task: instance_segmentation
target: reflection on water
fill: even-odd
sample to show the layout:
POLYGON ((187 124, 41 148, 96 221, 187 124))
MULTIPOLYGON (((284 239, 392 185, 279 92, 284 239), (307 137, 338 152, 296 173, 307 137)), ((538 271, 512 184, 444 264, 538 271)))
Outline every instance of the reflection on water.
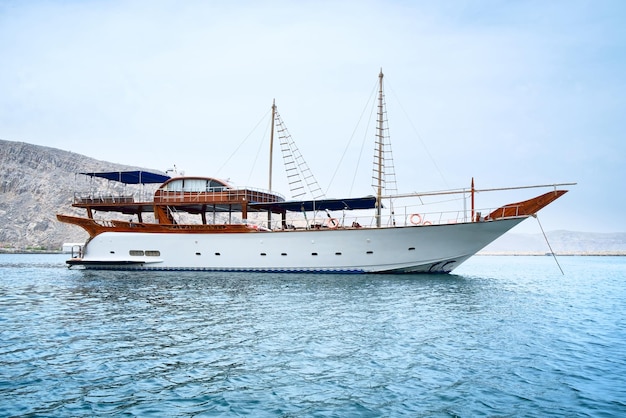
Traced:
POLYGON ((620 259, 570 259, 563 264, 575 273, 563 277, 541 258, 481 257, 455 275, 320 275, 172 272, 92 272, 61 269, 64 258, 57 256, 0 256, 0 340, 1 408, 8 415, 78 416, 99 414, 170 415, 340 416, 439 415, 615 415, 626 410, 625 345, 624 262, 620 259))

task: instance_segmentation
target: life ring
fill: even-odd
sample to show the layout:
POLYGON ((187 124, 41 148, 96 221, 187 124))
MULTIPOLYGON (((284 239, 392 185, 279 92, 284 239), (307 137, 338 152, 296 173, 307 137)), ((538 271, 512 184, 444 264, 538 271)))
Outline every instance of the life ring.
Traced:
POLYGON ((327 224, 329 228, 334 229, 338 227, 339 226, 339 222, 337 218, 328 218, 327 224))
POLYGON ((422 222, 422 218, 420 214, 415 213, 410 216, 410 222, 414 225, 420 225, 422 222))
POLYGON ((423 224, 424 225, 432 225, 432 222, 428 221, 424 221, 423 224))
POLYGON ((269 229, 265 227, 254 224, 246 224, 246 227, 253 230, 257 231, 266 232, 271 232, 271 229, 269 229))

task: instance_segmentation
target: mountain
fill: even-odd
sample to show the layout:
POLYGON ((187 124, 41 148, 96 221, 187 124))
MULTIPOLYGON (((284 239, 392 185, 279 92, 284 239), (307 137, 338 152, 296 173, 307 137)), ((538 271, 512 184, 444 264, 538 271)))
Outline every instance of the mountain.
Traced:
POLYGON ((85 214, 71 207, 75 189, 76 173, 83 171, 111 171, 135 169, 137 168, 101 161, 71 152, 19 142, 0 140, 0 250, 9 251, 33 249, 50 250, 59 250, 64 242, 84 242, 88 236, 81 228, 57 222, 56 213, 85 214))
POLYGON ((546 237, 541 234, 522 234, 508 233, 492 243, 479 253, 484 254, 501 255, 508 254, 544 254, 552 252, 563 255, 626 255, 626 233, 599 233, 564 231, 546 232, 546 237))
MULTIPOLYGON (((76 172, 134 170, 138 168, 98 160, 67 151, 19 142, 0 140, 0 251, 21 251, 30 249, 59 250, 64 242, 84 242, 88 236, 81 228, 58 222, 56 218, 56 213, 84 215, 83 211, 71 207, 75 191, 80 189, 76 185, 85 184, 86 176, 76 176, 76 172)), ((605 234, 564 231, 555 231, 546 233, 553 251, 559 254, 613 254, 626 255, 626 233, 605 234)), ((551 252, 542 234, 520 234, 508 233, 484 249, 481 254, 543 254, 551 252)), ((112 190, 120 186, 111 185, 112 190)), ((147 171, 157 170, 140 168, 147 171)))

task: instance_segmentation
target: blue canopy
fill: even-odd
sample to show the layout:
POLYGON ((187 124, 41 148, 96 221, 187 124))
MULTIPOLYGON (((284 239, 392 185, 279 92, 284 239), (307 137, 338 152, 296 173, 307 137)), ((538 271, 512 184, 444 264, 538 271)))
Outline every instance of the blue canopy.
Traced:
POLYGON ((163 183, 170 178, 169 176, 145 171, 124 171, 102 172, 84 172, 78 173, 92 177, 97 177, 120 182, 126 184, 146 184, 163 183))
POLYGON ((339 199, 307 200, 299 201, 289 201, 269 203, 252 203, 248 206, 252 209, 257 209, 277 211, 289 211, 293 212, 302 211, 327 210, 337 211, 338 210, 353 210, 372 209, 376 207, 376 198, 373 196, 359 198, 339 199))

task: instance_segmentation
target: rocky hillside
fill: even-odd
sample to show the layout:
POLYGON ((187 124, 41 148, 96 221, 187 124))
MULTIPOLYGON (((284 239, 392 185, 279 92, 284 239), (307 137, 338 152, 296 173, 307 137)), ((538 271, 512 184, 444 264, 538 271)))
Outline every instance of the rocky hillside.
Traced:
POLYGON ((78 227, 61 223, 56 220, 56 213, 79 214, 83 211, 75 211, 71 206, 76 183, 75 173, 83 171, 108 171, 133 169, 135 168, 101 161, 70 152, 25 143, 0 140, 0 250, 19 250, 34 249, 59 250, 64 242, 84 242, 88 235, 78 227))
POLYGON ((482 254, 500 255, 513 254, 529 254, 536 255, 549 253, 551 248, 554 253, 564 255, 626 255, 626 233, 599 233, 564 231, 552 231, 545 233, 550 246, 546 243, 546 239, 541 233, 535 234, 518 234, 510 233, 506 234, 481 251, 482 254))

